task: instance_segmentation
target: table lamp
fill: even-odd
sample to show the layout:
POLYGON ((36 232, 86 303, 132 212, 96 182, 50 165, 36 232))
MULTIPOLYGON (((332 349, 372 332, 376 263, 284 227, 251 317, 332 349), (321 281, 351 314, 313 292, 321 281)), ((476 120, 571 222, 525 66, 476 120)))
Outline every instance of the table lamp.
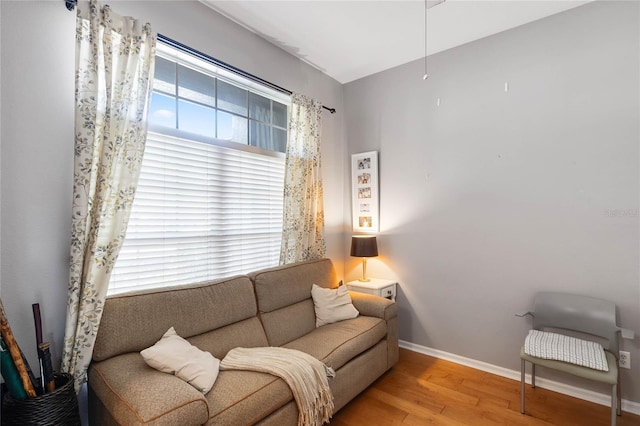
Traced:
POLYGON ((354 257, 362 257, 363 274, 359 281, 364 282, 370 281, 370 279, 366 277, 366 265, 368 257, 374 257, 378 256, 378 253, 376 236, 368 235, 362 235, 360 236, 352 236, 351 248, 350 255, 354 257))

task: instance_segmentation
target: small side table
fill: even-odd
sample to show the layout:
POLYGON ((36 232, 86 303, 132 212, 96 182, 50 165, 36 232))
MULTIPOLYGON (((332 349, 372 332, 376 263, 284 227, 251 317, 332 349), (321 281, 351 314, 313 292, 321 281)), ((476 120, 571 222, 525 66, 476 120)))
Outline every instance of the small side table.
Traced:
POLYGON ((370 281, 365 282, 356 280, 348 282, 347 285, 348 290, 370 294, 386 298, 395 301, 396 297, 396 289, 397 281, 385 279, 370 278, 370 281))

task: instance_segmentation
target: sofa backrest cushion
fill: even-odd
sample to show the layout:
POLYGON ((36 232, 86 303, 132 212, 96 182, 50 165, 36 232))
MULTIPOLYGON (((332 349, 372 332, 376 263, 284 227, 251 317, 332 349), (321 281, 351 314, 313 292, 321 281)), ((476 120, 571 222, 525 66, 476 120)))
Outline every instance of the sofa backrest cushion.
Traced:
POLYGON ((324 288, 335 288, 338 284, 336 275, 331 259, 320 259, 281 266, 255 272, 249 275, 254 283, 260 317, 270 345, 280 346, 293 340, 315 329, 315 315, 313 302, 311 296, 311 288, 314 283, 324 288), (295 311, 295 316, 290 315, 295 311))
MULTIPOLYGON (((247 276, 238 276, 222 280, 194 285, 139 292, 110 297, 106 300, 93 354, 93 359, 98 362, 123 353, 140 351, 156 343, 169 328, 173 326, 180 337, 188 338, 257 316, 257 308, 253 285, 247 276)), ((257 327, 251 335, 256 336, 257 346, 267 340, 259 322, 255 320, 253 327, 257 327)))
POLYGON ((238 347, 264 347, 268 346, 268 342, 264 330, 260 321, 257 316, 256 316, 201 334, 186 339, 192 344, 202 350, 210 352, 216 358, 222 360, 231 349, 238 347))

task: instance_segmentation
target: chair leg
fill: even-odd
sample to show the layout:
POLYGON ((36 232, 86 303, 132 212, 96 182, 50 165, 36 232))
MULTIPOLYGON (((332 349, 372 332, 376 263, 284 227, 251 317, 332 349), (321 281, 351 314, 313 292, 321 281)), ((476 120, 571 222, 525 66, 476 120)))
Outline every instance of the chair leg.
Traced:
POLYGON ((522 359, 521 362, 521 414, 525 414, 525 368, 526 364, 524 359, 522 359))
POLYGON ((535 388, 535 369, 536 367, 534 363, 532 363, 531 374, 531 387, 534 388, 535 388))
POLYGON ((612 387, 611 404, 611 426, 616 426, 617 416, 617 407, 618 403, 617 390, 618 386, 614 384, 612 387))

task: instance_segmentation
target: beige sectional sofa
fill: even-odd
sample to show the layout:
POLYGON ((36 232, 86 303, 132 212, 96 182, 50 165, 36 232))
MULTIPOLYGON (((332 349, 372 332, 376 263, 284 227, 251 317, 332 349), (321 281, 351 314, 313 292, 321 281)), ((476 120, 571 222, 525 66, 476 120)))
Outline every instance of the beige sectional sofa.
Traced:
POLYGON ((262 270, 251 274, 198 285, 111 297, 106 302, 89 372, 89 413, 91 425, 112 424, 135 425, 139 424, 168 425, 208 424, 229 425, 296 425, 298 410, 290 390, 283 380, 269 374, 247 371, 221 371, 212 389, 205 395, 175 376, 157 371, 146 365, 139 352, 157 342, 171 326, 192 344, 221 360, 234 347, 280 346, 304 351, 319 359, 336 371, 336 376, 329 381, 334 397, 336 412, 396 363, 398 358, 397 309, 394 302, 374 296, 351 292, 353 303, 360 313, 357 318, 341 321, 316 328, 311 288, 314 283, 323 287, 336 287, 338 283, 331 260, 323 259, 262 270))

